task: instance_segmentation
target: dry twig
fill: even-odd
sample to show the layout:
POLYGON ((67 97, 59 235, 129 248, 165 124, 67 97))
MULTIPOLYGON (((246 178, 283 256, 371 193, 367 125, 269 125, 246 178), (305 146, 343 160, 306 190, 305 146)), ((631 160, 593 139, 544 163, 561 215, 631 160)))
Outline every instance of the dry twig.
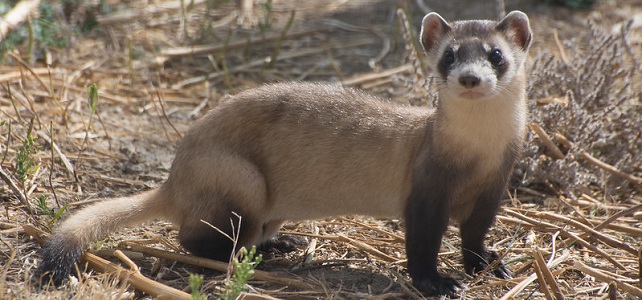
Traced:
POLYGON ((191 295, 152 280, 135 271, 125 269, 120 266, 110 262, 90 253, 83 254, 82 260, 87 262, 92 269, 104 273, 108 273, 117 276, 119 280, 127 282, 135 288, 153 296, 153 297, 171 299, 192 299, 191 295))
POLYGON ((286 234, 297 235, 327 240, 336 241, 347 243, 353 246, 379 258, 383 260, 388 262, 401 263, 401 265, 405 265, 404 260, 396 257, 393 257, 380 251, 372 246, 364 242, 353 239, 344 235, 338 235, 334 236, 326 235, 319 235, 311 234, 296 232, 281 232, 286 234))
POLYGON ((52 140, 46 133, 42 131, 38 131, 38 136, 39 136, 52 146, 52 147, 59 156, 64 165, 67 170, 71 175, 75 174, 74 168, 72 164, 66 156, 60 149, 57 144, 57 143, 53 142, 52 140))
POLYGON ((617 286, 616 287, 628 293, 637 297, 642 298, 642 289, 636 287, 632 285, 626 283, 597 269, 589 267, 578 261, 574 261, 573 267, 579 271, 584 273, 595 278, 596 279, 608 284, 613 283, 617 286))
POLYGON ((345 86, 356 86, 363 83, 383 78, 389 77, 396 74, 413 70, 413 65, 409 63, 401 66, 386 70, 359 75, 343 80, 342 83, 345 86))
POLYGON ((25 21, 28 17, 31 14, 37 9, 40 2, 40 0, 22 0, 15 5, 12 10, 5 14, 0 20, 0 41, 4 40, 4 39, 10 31, 19 24, 25 21))
POLYGON ((16 252, 15 248, 9 243, 3 240, 1 241, 9 248, 10 252, 9 256, 7 260, 3 262, 5 265, 0 276, 0 299, 4 299, 5 283, 6 285, 7 274, 15 258, 16 252))
MULTIPOLYGON (((124 269, 120 266, 110 262, 90 253, 85 253, 80 260, 87 262, 92 269, 104 273, 116 276, 120 280, 128 283, 135 288, 155 297, 170 299, 192 299, 191 295, 152 280, 144 276, 138 272, 136 266, 136 271, 124 269)), ((37 240, 39 244, 44 245, 47 233, 31 225, 23 225, 25 232, 37 240)), ((126 259, 134 266, 134 263, 126 259)), ((123 257, 125 255, 121 253, 123 257)))
POLYGON ((611 256, 595 246, 589 243, 575 234, 570 232, 567 230, 553 224, 539 220, 536 220, 511 210, 505 209, 508 214, 521 220, 526 222, 535 229, 546 232, 560 232, 561 235, 570 238, 604 258, 620 269, 624 270, 627 268, 611 256))
MULTIPOLYGON (((216 43, 209 45, 198 45, 182 47, 178 47, 163 49, 160 50, 160 56, 173 57, 177 57, 198 55, 222 51, 225 50, 234 50, 249 46, 248 43, 252 43, 252 41, 240 41, 227 44, 216 43)), ((255 40, 256 43, 260 42, 262 44, 274 42, 282 38, 287 39, 292 39, 310 35, 324 31, 321 29, 316 29, 314 30, 310 30, 288 33, 283 37, 279 34, 270 35, 260 39, 255 40)))
POLYGON ((544 130, 538 123, 532 122, 530 125, 531 130, 533 130, 538 136, 544 145, 551 153, 554 159, 563 159, 564 155, 561 150, 557 147, 549 136, 544 130))
MULTIPOLYGON (((537 278, 537 274, 532 274, 514 287, 508 292, 501 297, 500 300, 506 300, 511 299, 525 288, 537 278)), ((567 260, 571 253, 565 250, 562 255, 549 263, 545 265, 549 269, 553 268, 563 262, 567 260)))
MULTIPOLYGON (((181 9, 181 3, 184 1, 166 1, 168 2, 159 3, 155 5, 147 5, 140 9, 126 10, 107 15, 99 15, 96 19, 101 25, 121 24, 125 22, 129 22, 144 19, 158 14, 167 13, 172 11, 181 9)), ((206 2, 206 0, 190 0, 190 5, 198 5, 206 2)))
POLYGON ((548 267, 547 267, 541 252, 538 248, 533 250, 533 255, 535 258, 535 262, 534 267, 543 278, 545 283, 544 289, 548 292, 548 289, 546 289, 546 285, 550 287, 553 293, 554 298, 557 300, 563 300, 564 296, 561 291, 558 285, 556 280, 548 267))
MULTIPOLYGON (((166 259, 199 266, 223 272, 227 272, 229 265, 219 261, 198 257, 171 252, 144 246, 138 245, 134 243, 124 242, 123 244, 130 248, 131 251, 140 252, 144 254, 166 259)), ((288 286, 308 290, 317 288, 314 285, 297 278, 283 274, 276 274, 258 270, 254 270, 253 279, 260 280, 277 284, 284 286, 288 286)))
POLYGON ((9 174, 5 172, 4 168, 0 165, 0 177, 10 188, 15 194, 24 207, 25 207, 30 214, 31 216, 34 213, 32 208, 25 195, 22 190, 18 187, 9 174))
POLYGON ((618 241, 611 237, 598 231, 597 227, 595 229, 566 216, 562 216, 549 212, 545 212, 529 211, 528 214, 530 215, 557 221, 569 224, 576 228, 585 232, 585 234, 581 235, 580 238, 591 237, 604 243, 610 246, 624 250, 632 254, 637 254, 637 250, 626 244, 622 242, 618 241))
MULTIPOLYGON (((588 162, 604 170, 613 175, 631 182, 637 185, 642 186, 642 178, 629 174, 623 172, 619 170, 615 167, 600 160, 591 155, 587 151, 582 151, 578 154, 588 162)), ((564 144, 569 148, 573 147, 573 143, 560 133, 556 133, 555 137, 559 142, 564 144)))
MULTIPOLYGON (((226 75, 225 69, 221 71, 214 72, 206 75, 189 78, 172 85, 172 89, 180 89, 190 85, 193 85, 208 80, 226 75)), ((288 52, 282 52, 275 60, 285 60, 312 55, 315 54, 322 53, 327 50, 324 48, 309 48, 311 49, 296 50, 288 52)), ((248 63, 232 68, 229 73, 232 73, 248 69, 265 65, 265 59, 258 59, 248 63)), ((346 48, 354 47, 369 44, 371 41, 368 39, 364 40, 358 40, 340 45, 328 45, 329 48, 337 47, 346 48)))

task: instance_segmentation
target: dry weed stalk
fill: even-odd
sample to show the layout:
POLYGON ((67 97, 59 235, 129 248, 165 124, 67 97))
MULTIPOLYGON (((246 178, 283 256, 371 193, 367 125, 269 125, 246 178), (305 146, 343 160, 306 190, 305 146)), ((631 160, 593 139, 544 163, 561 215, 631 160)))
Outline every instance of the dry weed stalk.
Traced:
POLYGON ((35 13, 40 2, 40 0, 22 0, 17 3, 12 9, 12 10, 5 14, 1 20, 0 18, 0 42, 4 40, 8 33, 19 24, 25 21, 30 15, 35 13))

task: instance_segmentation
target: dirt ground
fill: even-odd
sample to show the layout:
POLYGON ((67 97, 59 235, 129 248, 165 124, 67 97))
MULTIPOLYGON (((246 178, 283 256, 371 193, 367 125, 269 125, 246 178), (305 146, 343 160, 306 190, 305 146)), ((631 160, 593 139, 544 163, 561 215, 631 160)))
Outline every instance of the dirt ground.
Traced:
MULTIPOLYGON (((167 1, 111 1, 109 11, 99 11, 91 4, 79 5, 67 12, 66 26, 73 27, 94 16, 99 24, 91 33, 75 33, 66 48, 37 49, 33 64, 27 60, 25 44, 15 49, 0 63, 0 122, 0 148, 3 169, 16 181, 17 157, 32 122, 35 149, 32 155, 36 167, 17 186, 35 212, 31 212, 5 179, 0 185, 3 212, 0 221, 0 299, 150 298, 127 284, 93 272, 58 289, 38 290, 28 282, 39 261, 39 245, 22 227, 28 223, 46 231, 56 226, 51 216, 36 207, 41 198, 50 212, 69 204, 61 218, 98 199, 127 195, 158 186, 167 176, 178 140, 192 123, 230 94, 268 82, 297 81, 341 82, 404 104, 428 105, 423 94, 417 94, 417 81, 402 33, 396 9, 405 9, 415 35, 427 7, 448 20, 496 17, 495 1, 406 1, 382 0, 272 1, 269 9, 262 3, 241 23, 241 11, 230 2, 209 6, 204 0, 186 8, 162 8, 167 1), (88 105, 87 87, 91 84, 98 85, 99 97, 94 115, 88 105)), ((454 275, 468 285, 459 298, 545 299, 556 292, 566 298, 595 299, 639 299, 640 285, 641 205, 642 177, 642 84, 638 62, 642 43, 642 0, 604 0, 583 11, 534 0, 506 1, 506 11, 518 9, 528 13, 534 33, 531 55, 531 119, 549 133, 564 133, 577 146, 561 147, 565 144, 556 140, 568 164, 556 165, 537 134, 530 132, 526 151, 497 222, 486 242, 499 252, 515 274, 515 279, 499 280, 486 273, 472 279, 463 274, 457 229, 449 227, 440 255, 441 271, 454 275), (591 116, 578 113, 572 117, 544 107, 545 100, 568 101, 569 97, 586 107, 581 98, 616 103, 619 118, 606 111, 608 103, 591 111, 591 116), (589 53, 599 51, 614 57, 594 68, 595 74, 607 77, 586 84, 608 88, 585 95, 575 86, 585 75, 580 66, 589 53), (550 119, 555 118, 592 118, 594 126, 610 133, 609 138, 587 134, 550 119), (597 30, 613 38, 604 42, 612 51, 590 47, 597 30), (575 81, 552 78, 544 70, 577 76, 575 81), (600 167, 586 158, 586 153, 608 164, 600 167), (549 261, 547 267, 535 262, 538 255, 549 261), (607 128, 605 124, 624 124, 607 128)), ((251 280, 249 293, 291 299, 417 299, 423 297, 413 290, 406 270, 402 221, 353 216, 286 224, 281 231, 305 236, 317 248, 308 256, 305 248, 283 255, 266 254, 264 271, 277 276, 292 276, 309 283, 310 288, 294 288, 268 280, 251 280)), ((129 251, 142 274, 163 285, 190 292, 188 277, 192 273, 205 275, 202 293, 215 300, 226 280, 226 273, 129 251)), ((156 221, 141 227, 126 229, 91 247, 101 256, 119 263, 111 254, 123 240, 166 250, 178 249, 174 230, 168 222, 156 221)))

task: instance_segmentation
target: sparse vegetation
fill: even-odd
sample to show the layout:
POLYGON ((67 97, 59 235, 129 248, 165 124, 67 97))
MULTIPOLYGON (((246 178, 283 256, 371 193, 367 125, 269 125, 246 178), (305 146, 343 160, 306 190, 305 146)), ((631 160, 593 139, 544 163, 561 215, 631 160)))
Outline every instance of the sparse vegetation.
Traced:
POLYGON ((189 284, 191 291, 192 300, 207 300, 207 297, 201 293, 201 289, 203 281, 203 277, 202 275, 194 274, 189 274, 189 284))
POLYGON ((244 247, 240 250, 242 258, 239 262, 238 258, 233 258, 233 274, 231 278, 229 278, 225 285, 225 290, 223 293, 222 298, 226 300, 232 300, 237 299, 241 292, 245 291, 247 288, 247 282, 251 279, 255 269, 262 260, 262 255, 260 254, 256 255, 256 247, 254 246, 248 251, 244 247))
POLYGON ((589 8, 597 2, 597 0, 546 0, 545 2, 557 4, 566 6, 572 8, 587 9, 589 8))
POLYGON ((37 170, 38 166, 35 161, 33 155, 39 148, 35 145, 35 138, 33 135, 33 119, 30 124, 25 137, 21 146, 18 150, 16 154, 16 161, 15 170, 16 176, 22 183, 24 185, 28 178, 37 170))
POLYGON ((68 205, 66 204, 58 210, 51 208, 47 202, 48 197, 45 195, 41 195, 36 198, 36 208, 38 209, 38 213, 50 217, 50 219, 47 223, 47 226, 51 228, 53 225, 61 216, 66 210, 68 205))
MULTIPOLYGON (((25 42, 29 43, 27 52, 30 57, 33 54, 36 46, 40 49, 53 48, 63 48, 69 45, 71 35, 69 30, 65 28, 61 20, 61 16, 56 14, 55 4, 48 1, 41 1, 38 10, 37 18, 32 19, 11 31, 8 36, 3 38, 0 44, 0 62, 4 61, 4 55, 9 51, 21 45, 25 42)), ((4 5, 0 5, 0 16, 9 11, 18 1, 8 1, 4 5)))
POLYGON ((272 29, 272 19, 271 21, 273 7, 272 2, 272 0, 265 0, 260 3, 260 5, 264 12, 263 19, 259 24, 259 28, 260 28, 262 34, 265 34, 268 30, 272 29))

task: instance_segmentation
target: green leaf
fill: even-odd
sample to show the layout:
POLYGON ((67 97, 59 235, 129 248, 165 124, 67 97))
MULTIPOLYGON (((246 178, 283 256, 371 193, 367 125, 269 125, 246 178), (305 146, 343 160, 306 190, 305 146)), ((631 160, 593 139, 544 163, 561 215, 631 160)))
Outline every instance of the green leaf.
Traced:
POLYGON ((97 107, 98 101, 98 89, 96 83, 91 83, 93 84, 89 85, 87 89, 88 89, 89 103, 92 114, 95 113, 97 107))

